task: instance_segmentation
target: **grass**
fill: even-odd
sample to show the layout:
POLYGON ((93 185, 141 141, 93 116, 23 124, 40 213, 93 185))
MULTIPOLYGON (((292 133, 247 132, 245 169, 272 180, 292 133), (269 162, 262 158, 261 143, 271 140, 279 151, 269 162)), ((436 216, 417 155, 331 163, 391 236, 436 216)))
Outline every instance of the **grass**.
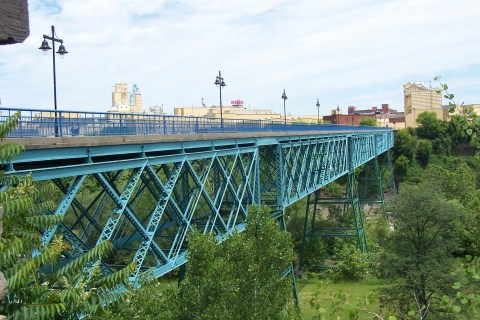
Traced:
MULTIPOLYGON (((320 293, 318 297, 320 307, 327 309, 326 319, 338 320, 349 319, 348 312, 348 308, 345 308, 339 312, 332 315, 333 308, 330 305, 332 301, 332 297, 336 294, 342 292, 348 295, 348 301, 355 302, 365 298, 369 292, 374 291, 380 288, 387 287, 388 285, 379 280, 348 281, 321 280, 314 278, 297 280, 297 288, 300 300, 300 304, 303 320, 311 320, 315 314, 315 310, 310 305, 310 301, 317 290, 320 293)), ((159 284, 159 290, 163 291, 169 286, 174 286, 178 283, 176 279, 163 279, 159 284)), ((372 310, 377 310, 378 304, 373 302, 368 308, 372 310)), ((368 317, 366 315, 358 319, 372 319, 372 316, 368 317)))
MULTIPOLYGON (((349 319, 348 307, 345 308, 337 313, 332 314, 333 308, 331 305, 334 295, 341 293, 347 294, 349 301, 353 303, 359 301, 365 301, 365 298, 369 292, 374 292, 379 289, 388 285, 380 283, 377 281, 371 281, 351 282, 345 281, 335 282, 332 280, 327 280, 310 279, 306 280, 301 280, 297 281, 297 288, 299 293, 300 305, 303 317, 304 320, 311 320, 315 313, 315 311, 310 305, 310 301, 317 290, 320 293, 317 300, 320 307, 326 309, 326 319, 349 319)), ((368 309, 376 311, 379 305, 375 302, 368 307, 368 309)), ((372 319, 372 316, 365 315, 364 317, 360 317, 359 319, 372 319)))

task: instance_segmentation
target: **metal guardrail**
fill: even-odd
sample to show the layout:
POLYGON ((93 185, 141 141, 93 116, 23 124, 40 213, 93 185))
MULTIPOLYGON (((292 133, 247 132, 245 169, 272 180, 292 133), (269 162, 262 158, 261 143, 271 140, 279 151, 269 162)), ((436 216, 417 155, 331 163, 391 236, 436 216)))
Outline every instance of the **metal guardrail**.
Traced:
POLYGON ((378 131, 392 131, 388 128, 372 127, 345 125, 294 123, 285 123, 281 121, 245 119, 226 119, 199 117, 122 113, 71 111, 36 109, 0 108, 0 122, 4 122, 7 118, 15 113, 20 111, 21 117, 18 127, 11 132, 7 137, 46 137, 124 135, 180 134, 197 133, 249 132, 268 132, 335 131, 378 131))

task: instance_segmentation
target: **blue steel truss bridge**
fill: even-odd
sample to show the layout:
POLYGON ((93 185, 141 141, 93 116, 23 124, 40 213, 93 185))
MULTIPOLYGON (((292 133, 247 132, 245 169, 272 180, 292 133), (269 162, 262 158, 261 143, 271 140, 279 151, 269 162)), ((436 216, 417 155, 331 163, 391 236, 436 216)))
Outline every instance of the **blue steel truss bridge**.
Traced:
MULTIPOLYGON (((292 124, 270 121, 184 117, 157 115, 123 114, 15 109, 1 109, 0 118, 2 122, 14 112, 21 112, 21 119, 18 126, 5 141, 23 144, 26 150, 5 168, 7 174, 32 175, 34 181, 51 181, 58 187, 57 206, 54 211, 45 213, 64 216, 63 222, 55 227, 42 231, 42 244, 48 244, 56 234, 61 234, 70 245, 64 253, 65 263, 108 239, 113 243, 115 254, 103 262, 103 271, 109 273, 132 262, 136 263, 136 269, 130 276, 130 281, 135 284, 144 272, 158 278, 184 264, 188 253, 188 232, 194 229, 213 234, 220 240, 232 233, 244 229, 249 206, 262 203, 282 212, 289 205, 311 194, 344 175, 353 181, 355 169, 374 160, 393 147, 393 131, 387 128, 352 126, 292 124)), ((367 250, 361 213, 353 216, 355 228, 350 235, 357 239, 360 250, 367 250)), ((358 191, 353 187, 348 190, 353 207, 357 205, 358 191)), ((306 235, 315 231, 308 228, 306 219, 306 235)))

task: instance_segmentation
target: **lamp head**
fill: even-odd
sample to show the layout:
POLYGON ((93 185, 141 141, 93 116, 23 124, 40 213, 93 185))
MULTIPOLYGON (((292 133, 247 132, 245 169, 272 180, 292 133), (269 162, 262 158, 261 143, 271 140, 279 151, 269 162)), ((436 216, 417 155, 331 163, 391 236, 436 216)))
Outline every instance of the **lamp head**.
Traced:
POLYGON ((44 53, 45 54, 47 54, 48 50, 52 49, 51 48, 48 43, 46 39, 45 38, 42 42, 41 46, 38 49, 42 50, 44 53))
POLYGON ((57 52, 56 53, 60 55, 62 57, 66 54, 68 53, 65 48, 63 44, 64 43, 61 43, 57 52))

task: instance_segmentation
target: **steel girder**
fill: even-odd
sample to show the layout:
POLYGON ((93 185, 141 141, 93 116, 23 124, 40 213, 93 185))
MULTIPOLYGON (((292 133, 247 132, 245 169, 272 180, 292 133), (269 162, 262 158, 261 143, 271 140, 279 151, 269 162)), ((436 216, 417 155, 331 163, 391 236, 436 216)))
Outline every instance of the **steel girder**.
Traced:
MULTIPOLYGON (((241 231, 246 218, 248 205, 259 203, 259 160, 257 148, 239 149, 230 152, 212 153, 210 158, 183 155, 179 162, 151 165, 147 159, 141 167, 95 173, 75 177, 66 183, 69 187, 62 186, 60 190, 66 194, 57 211, 61 212, 65 202, 72 202, 72 193, 80 199, 78 192, 87 175, 90 183, 95 183, 96 194, 92 195, 91 203, 72 205, 70 215, 60 229, 65 234, 64 238, 71 243, 72 250, 65 253, 66 259, 71 259, 105 240, 113 241, 116 258, 105 262, 113 268, 134 261, 137 266, 129 280, 138 285, 138 277, 146 270, 156 277, 161 276, 186 261, 186 237, 189 230, 198 229, 204 232, 213 232, 221 239, 235 230, 241 231), (142 202, 151 204, 148 208, 142 207, 142 202), (91 224, 92 216, 97 223, 91 224), (136 198, 142 199, 138 204, 136 198)), ((51 238, 52 231, 44 232, 45 243, 51 238)), ((91 264, 86 270, 89 274, 93 268, 91 264)))
POLYGON ((278 145, 276 153, 277 171, 277 184, 279 187, 277 191, 277 207, 284 207, 302 198, 344 175, 355 168, 375 157, 377 151, 375 147, 375 136, 371 134, 359 134, 350 136, 339 136, 319 137, 316 139, 308 139, 288 141, 278 145))
POLYGON ((55 232, 62 233, 71 246, 64 253, 66 262, 107 239, 114 244, 114 253, 102 262, 102 270, 108 272, 133 261, 137 266, 129 280, 137 284, 140 276, 145 272, 154 277, 158 277, 187 262, 187 235, 190 230, 197 229, 205 233, 212 232, 220 241, 236 230, 243 231, 249 205, 262 202, 281 209, 342 176, 392 147, 393 133, 380 131, 369 133, 347 133, 300 135, 205 141, 194 141, 129 145, 65 148, 51 152, 44 150, 28 150, 12 163, 10 174, 32 174, 33 180, 52 180, 63 195, 58 197, 58 209, 53 214, 64 215, 64 222, 56 228, 44 232, 42 242, 47 245, 55 232))

